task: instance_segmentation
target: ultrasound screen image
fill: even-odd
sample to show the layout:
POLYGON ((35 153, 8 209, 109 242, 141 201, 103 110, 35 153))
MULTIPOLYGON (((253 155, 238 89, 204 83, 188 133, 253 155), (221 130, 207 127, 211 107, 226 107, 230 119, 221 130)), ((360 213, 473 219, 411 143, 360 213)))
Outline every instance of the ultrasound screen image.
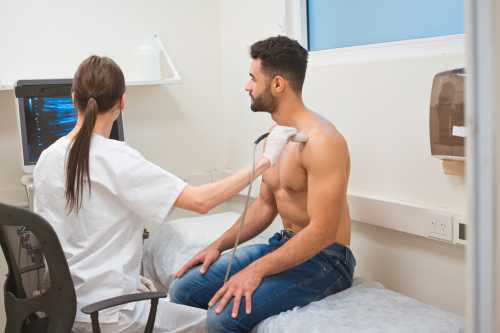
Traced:
POLYGON ((75 125, 77 120, 77 115, 71 97, 28 97, 24 99, 24 103, 27 145, 27 162, 35 164, 37 161, 42 151, 58 139, 71 131, 75 125))

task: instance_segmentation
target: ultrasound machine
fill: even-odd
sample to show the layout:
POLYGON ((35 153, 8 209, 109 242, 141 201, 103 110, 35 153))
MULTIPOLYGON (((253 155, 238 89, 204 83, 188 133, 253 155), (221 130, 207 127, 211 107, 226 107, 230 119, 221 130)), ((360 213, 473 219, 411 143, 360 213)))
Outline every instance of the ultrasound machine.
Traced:
MULTIPOLYGON (((77 112, 73 104, 71 95, 72 79, 50 79, 48 80, 22 80, 17 82, 15 89, 15 95, 17 99, 18 121, 20 132, 20 139, 22 155, 22 167, 25 174, 20 181, 25 186, 29 207, 33 209, 33 196, 32 173, 35 165, 42 151, 58 139, 71 131, 77 122, 77 112)), ((110 138, 123 141, 124 137, 122 115, 113 124, 110 138)))

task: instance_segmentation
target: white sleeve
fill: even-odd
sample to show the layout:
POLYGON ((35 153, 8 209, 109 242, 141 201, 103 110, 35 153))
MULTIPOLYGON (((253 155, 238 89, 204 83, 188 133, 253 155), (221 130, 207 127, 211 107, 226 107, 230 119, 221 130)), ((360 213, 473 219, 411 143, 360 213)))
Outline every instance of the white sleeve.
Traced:
POLYGON ((183 180, 145 159, 138 151, 131 150, 124 160, 120 161, 122 164, 119 168, 117 183, 118 195, 129 208, 146 223, 162 223, 171 210, 175 202, 187 185, 183 180))

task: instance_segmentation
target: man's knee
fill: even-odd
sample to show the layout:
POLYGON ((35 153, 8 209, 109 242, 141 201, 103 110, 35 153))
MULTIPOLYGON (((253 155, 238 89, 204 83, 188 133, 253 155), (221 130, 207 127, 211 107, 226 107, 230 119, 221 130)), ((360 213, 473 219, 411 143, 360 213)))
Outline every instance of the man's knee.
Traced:
POLYGON ((245 322, 238 318, 231 318, 231 312, 232 306, 228 305, 221 314, 216 314, 214 310, 215 306, 208 310, 207 315, 207 332, 210 333, 240 332, 248 332, 251 328, 246 326, 245 322))
POLYGON ((192 287, 195 277, 191 271, 187 273, 181 278, 177 279, 173 281, 169 289, 170 300, 174 303, 192 306, 194 306, 193 304, 192 295, 194 291, 192 287))
POLYGON ((186 294, 185 289, 180 286, 178 286, 182 284, 179 279, 175 280, 174 280, 170 286, 168 293, 171 301, 174 303, 180 304, 184 304, 185 306, 185 302, 186 294))

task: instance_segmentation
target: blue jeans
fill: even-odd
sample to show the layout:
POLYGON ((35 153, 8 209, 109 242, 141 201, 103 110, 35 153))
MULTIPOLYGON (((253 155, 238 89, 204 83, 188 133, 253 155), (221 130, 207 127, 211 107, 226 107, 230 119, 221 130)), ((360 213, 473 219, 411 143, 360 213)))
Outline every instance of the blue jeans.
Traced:
MULTIPOLYGON (((311 259, 304 263, 281 273, 265 278, 254 293, 252 299, 252 310, 251 314, 246 314, 244 309, 245 305, 243 298, 237 318, 231 318, 232 300, 218 316, 214 311, 216 304, 210 308, 207 315, 207 329, 209 333, 222 332, 247 332, 260 322, 269 317, 291 309, 297 306, 301 307, 350 287, 352 283, 354 269, 356 262, 349 248, 343 246, 337 243, 327 247, 311 259)), ((205 275, 200 274, 199 267, 193 268, 181 278, 175 281, 170 288, 170 296, 172 302, 205 309, 213 295, 222 287, 230 253, 223 255, 213 264, 205 275)), ((254 261, 277 249, 294 236, 293 232, 287 231, 281 231, 270 238, 268 244, 259 244, 246 246, 238 249, 232 267, 232 275, 241 270, 254 261)))

